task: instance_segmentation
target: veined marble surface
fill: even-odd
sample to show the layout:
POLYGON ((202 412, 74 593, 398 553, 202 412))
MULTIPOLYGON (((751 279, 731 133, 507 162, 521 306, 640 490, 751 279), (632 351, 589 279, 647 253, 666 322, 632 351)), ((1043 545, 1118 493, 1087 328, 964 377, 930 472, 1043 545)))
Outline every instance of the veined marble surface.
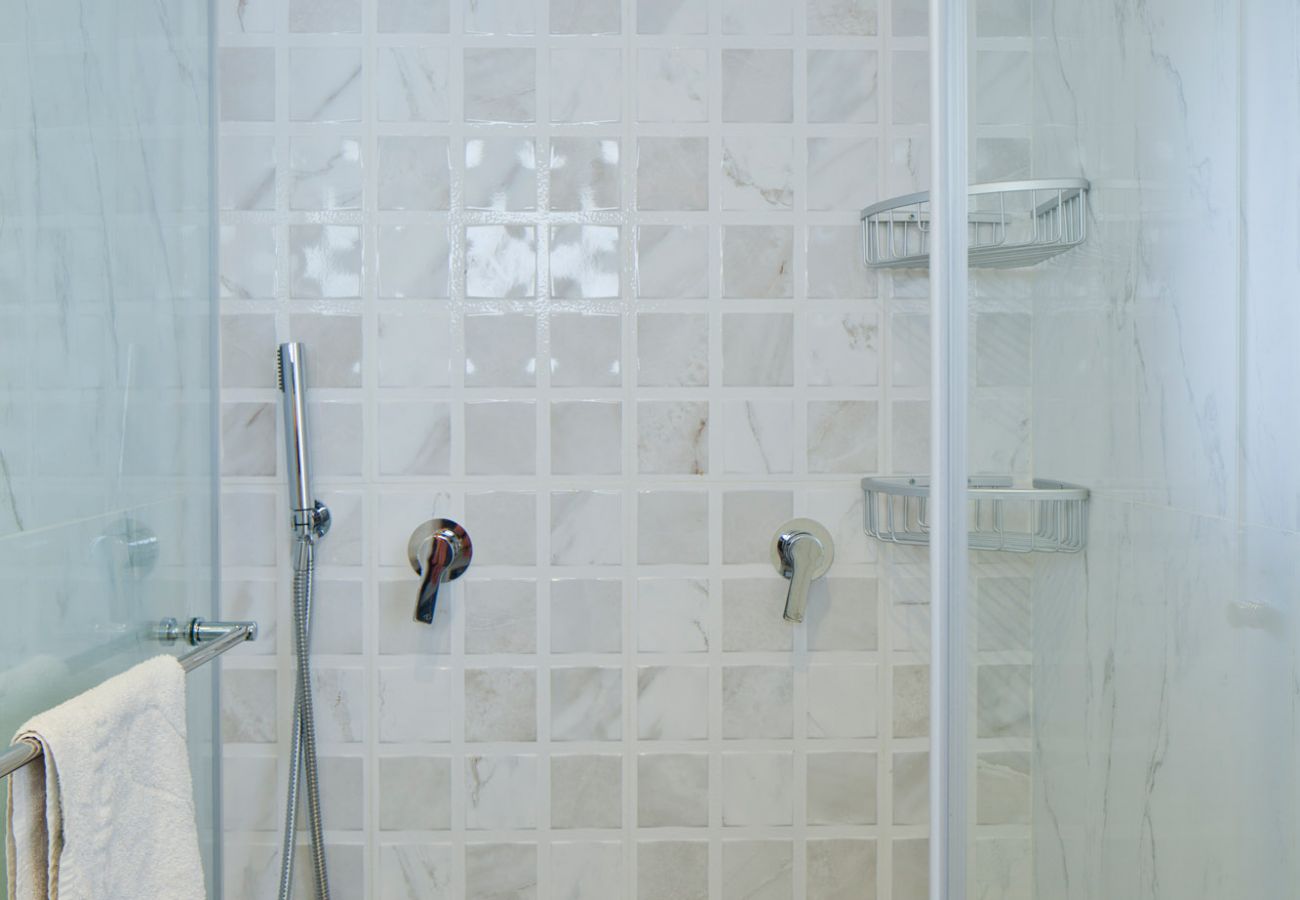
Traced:
POLYGON ((1239 5, 1208 2, 1082 3, 1036 2, 1033 172, 1043 176, 1083 174, 1093 181, 1088 244, 1036 271, 1032 440, 1036 471, 1094 488, 1089 546, 1084 556, 1039 561, 1034 578, 1034 896, 1057 900, 1291 897, 1296 883, 1296 684, 1297 494, 1294 468, 1297 322, 1296 207, 1296 8, 1290 3, 1239 5))

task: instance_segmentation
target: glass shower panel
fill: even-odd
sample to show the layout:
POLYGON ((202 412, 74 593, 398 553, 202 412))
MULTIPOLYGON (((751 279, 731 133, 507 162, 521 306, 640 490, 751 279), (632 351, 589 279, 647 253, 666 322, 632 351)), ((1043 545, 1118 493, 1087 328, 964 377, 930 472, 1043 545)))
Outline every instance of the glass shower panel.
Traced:
MULTIPOLYGON (((207 4, 179 0, 0 4, 0 383, 0 580, 6 601, 0 639, 0 743, 31 715, 162 650, 151 633, 159 618, 209 615, 213 609, 213 488, 210 266, 210 106, 209 24, 207 4)), ((190 739, 210 895, 216 896, 212 667, 190 675, 190 739)))
MULTIPOLYGON (((1087 488, 1085 540, 1026 554, 972 552, 969 606, 971 713, 966 847, 968 897, 1098 900, 1292 896, 1295 882, 1295 629, 1290 612, 1297 582, 1294 453, 1295 242, 1296 10, 1281 4, 1155 2, 1137 6, 1040 0, 1030 4, 976 4, 970 45, 970 169, 973 182, 1079 178, 1088 180, 1086 234, 1080 245, 1031 268, 970 269, 969 465, 973 477, 998 474, 1026 487, 1047 478, 1087 488)), ((1004 528, 1058 536, 1058 521, 1044 509, 1004 528)))

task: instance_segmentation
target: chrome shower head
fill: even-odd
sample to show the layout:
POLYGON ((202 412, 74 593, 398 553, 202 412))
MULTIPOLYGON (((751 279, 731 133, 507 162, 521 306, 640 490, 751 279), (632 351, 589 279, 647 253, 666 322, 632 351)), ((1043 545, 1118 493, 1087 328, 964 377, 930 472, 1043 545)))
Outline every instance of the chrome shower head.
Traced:
POLYGON ((305 354, 303 344, 296 342, 280 343, 277 355, 277 379, 283 398, 286 457, 291 515, 294 530, 301 537, 313 538, 323 535, 328 528, 329 518, 328 510, 314 499, 311 492, 310 461, 308 449, 308 429, 307 424, 305 354))

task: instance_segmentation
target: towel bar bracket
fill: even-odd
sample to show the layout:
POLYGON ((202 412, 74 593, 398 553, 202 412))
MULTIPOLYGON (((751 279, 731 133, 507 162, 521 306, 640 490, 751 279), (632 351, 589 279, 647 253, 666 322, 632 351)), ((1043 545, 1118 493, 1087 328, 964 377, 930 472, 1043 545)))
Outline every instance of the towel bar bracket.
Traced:
POLYGON ((182 625, 174 618, 169 617, 160 621, 155 630, 156 639, 165 644, 171 644, 181 639, 193 646, 217 640, 237 631, 244 631, 246 640, 256 640, 258 627, 255 621, 208 621, 197 617, 182 625))

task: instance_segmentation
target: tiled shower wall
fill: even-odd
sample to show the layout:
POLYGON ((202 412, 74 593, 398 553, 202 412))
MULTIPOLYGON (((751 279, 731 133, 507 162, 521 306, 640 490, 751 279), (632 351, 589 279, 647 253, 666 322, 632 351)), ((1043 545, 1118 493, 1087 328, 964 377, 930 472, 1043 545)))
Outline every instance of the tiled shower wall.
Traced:
MULTIPOLYGON (((268 622, 264 638, 225 667, 227 897, 273 896, 293 684, 288 619, 288 534, 276 422, 273 344, 291 338, 308 344, 317 489, 335 516, 323 545, 313 643, 330 861, 337 897, 600 900, 924 897, 926 864, 927 602, 923 555, 880 558, 861 532, 860 476, 924 470, 929 449, 925 277, 877 278, 861 266, 855 221, 862 204, 926 186, 926 4, 867 0, 280 0, 225 0, 221 10, 223 533, 226 614, 268 622), (435 514, 463 521, 476 544, 473 570, 441 602, 433 628, 411 622, 417 582, 405 559, 410 530, 435 514), (792 515, 818 518, 836 535, 836 565, 811 601, 807 627, 787 626, 767 544, 792 515)), ((1011 834, 1020 824, 1017 777, 990 814, 1011 834)))

